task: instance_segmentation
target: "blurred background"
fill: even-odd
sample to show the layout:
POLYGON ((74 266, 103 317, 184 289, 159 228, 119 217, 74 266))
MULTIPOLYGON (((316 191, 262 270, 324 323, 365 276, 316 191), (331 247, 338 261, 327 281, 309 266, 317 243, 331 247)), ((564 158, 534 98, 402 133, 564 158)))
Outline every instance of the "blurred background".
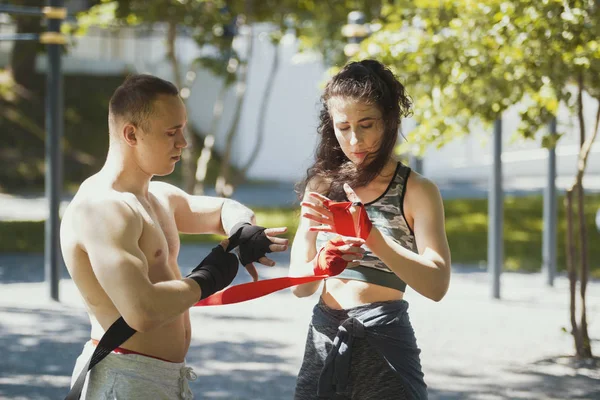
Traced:
MULTIPOLYGON (((600 146, 594 143, 600 120, 600 1, 534 0, 414 0, 410 1, 348 0, 204 0, 34 1, 0 1, 0 288, 1 313, 7 325, 0 349, 14 355, 14 366, 23 364, 11 344, 24 341, 22 352, 52 353, 60 331, 28 331, 19 316, 75 314, 81 334, 73 337, 63 362, 43 375, 64 377, 57 386, 33 385, 41 365, 26 367, 17 380, 8 366, 0 367, 0 398, 54 398, 63 393, 72 363, 86 334, 86 321, 56 249, 57 217, 85 178, 102 168, 108 147, 108 100, 129 73, 150 73, 171 81, 179 87, 188 111, 188 147, 174 174, 162 178, 191 193, 232 197, 255 209, 260 225, 288 226, 291 239, 298 223, 298 202, 294 187, 310 165, 316 142, 320 94, 327 79, 348 61, 374 57, 391 67, 413 100, 413 115, 403 121, 397 153, 401 160, 439 185, 444 200, 447 232, 458 286, 467 285, 469 299, 452 307, 470 332, 483 326, 499 338, 484 340, 461 353, 447 353, 448 363, 470 356, 470 374, 450 374, 451 367, 434 370, 446 353, 425 335, 423 348, 434 347, 439 357, 424 358, 425 371, 433 376, 433 398, 600 398, 600 372, 592 349, 600 338, 600 213, 600 146), (559 370, 523 383, 496 374, 487 388, 478 387, 482 373, 473 359, 502 371, 515 360, 559 370), (513 339, 529 350, 512 348, 494 315, 511 300, 515 327, 539 330, 527 341, 515 330, 513 339), (26 341, 43 334, 51 351, 26 341), (64 15, 50 15, 44 6, 64 8, 64 15), (474 320, 490 314, 490 326, 474 320), (514 349, 514 358, 505 361, 506 349, 514 349), (481 349, 492 346, 498 351, 483 355, 481 349), (467 311, 475 302, 482 314, 467 311), (57 31, 56 42, 43 34, 57 31)), ((272 376, 271 392, 226 389, 228 382, 218 381, 215 398, 290 398, 308 316, 299 311, 298 318, 281 326, 281 334, 287 338, 297 322, 301 333, 293 342, 299 347, 290 359, 275 362, 289 367, 289 376, 272 376)), ((210 235, 184 236, 183 269, 193 265, 191 254, 219 239, 210 235)), ((444 311, 415 297, 414 303, 443 320, 444 311)), ((419 320, 425 330, 444 332, 446 324, 419 320)), ((267 274, 283 275, 290 255, 283 255, 278 270, 267 274)), ((229 318, 236 323, 248 312, 241 308, 229 318)), ((253 343, 261 343, 264 328, 257 326, 253 343)), ((241 350, 223 370, 228 372, 243 355, 241 350)), ((451 339, 456 346, 464 334, 458 327, 451 339)), ((300 304, 285 294, 291 308, 300 304)), ((215 376, 198 386, 206 388, 215 376)))

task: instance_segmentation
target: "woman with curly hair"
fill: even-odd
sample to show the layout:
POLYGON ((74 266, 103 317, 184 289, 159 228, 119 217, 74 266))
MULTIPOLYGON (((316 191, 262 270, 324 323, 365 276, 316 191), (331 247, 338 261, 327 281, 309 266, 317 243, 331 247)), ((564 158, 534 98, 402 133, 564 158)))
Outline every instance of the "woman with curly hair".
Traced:
MULTIPOLYGON (((408 304, 403 298, 407 286, 426 297, 439 302, 446 294, 450 279, 450 252, 445 231, 443 205, 438 186, 395 159, 394 152, 402 117, 410 115, 411 102, 403 86, 387 67, 374 59, 350 63, 329 81, 322 96, 318 142, 314 162, 300 186, 302 217, 292 246, 290 275, 301 276, 326 271, 333 276, 325 280, 309 328, 303 362, 297 379, 295 400, 324 398, 339 399, 427 399, 427 391, 420 361, 420 351, 407 313, 408 304)), ((320 281, 294 287, 294 294, 299 297, 311 296, 319 289, 320 281)))

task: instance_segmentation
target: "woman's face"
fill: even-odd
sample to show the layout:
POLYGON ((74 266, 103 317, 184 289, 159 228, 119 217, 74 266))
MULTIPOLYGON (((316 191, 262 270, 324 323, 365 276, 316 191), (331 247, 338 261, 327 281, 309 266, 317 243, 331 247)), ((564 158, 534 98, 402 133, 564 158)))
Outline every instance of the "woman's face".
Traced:
POLYGON ((334 97, 328 100, 328 107, 334 128, 336 138, 342 150, 348 159, 357 165, 373 159, 381 144, 384 133, 384 124, 382 118, 382 114, 378 107, 355 99, 339 97, 334 97))

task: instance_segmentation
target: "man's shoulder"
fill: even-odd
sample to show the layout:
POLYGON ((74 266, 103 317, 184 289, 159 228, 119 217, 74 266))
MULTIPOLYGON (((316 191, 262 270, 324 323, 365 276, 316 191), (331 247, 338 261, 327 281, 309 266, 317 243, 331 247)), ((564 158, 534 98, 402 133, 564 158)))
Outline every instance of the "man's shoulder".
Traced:
POLYGON ((152 180, 149 185, 149 191, 153 194, 159 196, 183 196, 187 193, 183 191, 183 190, 176 186, 167 182, 162 181, 158 181, 152 180))
POLYGON ((151 181, 149 185, 149 192, 156 198, 166 207, 171 210, 177 209, 179 205, 184 204, 190 199, 187 193, 178 187, 172 184, 166 182, 160 181, 151 181))
POLYGON ((101 188, 87 187, 79 190, 67 207, 62 220, 67 220, 71 219, 77 221, 78 225, 85 223, 94 223, 101 219, 109 221, 115 218, 131 218, 139 214, 139 201, 135 195, 130 193, 101 188))

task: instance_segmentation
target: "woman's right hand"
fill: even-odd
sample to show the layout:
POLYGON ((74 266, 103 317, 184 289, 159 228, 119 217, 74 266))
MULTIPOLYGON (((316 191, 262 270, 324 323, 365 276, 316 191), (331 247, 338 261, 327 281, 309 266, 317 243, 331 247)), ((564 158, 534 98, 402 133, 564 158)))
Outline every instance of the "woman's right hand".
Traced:
POLYGON ((325 275, 334 276, 340 274, 344 269, 359 266, 365 251, 362 247, 365 243, 363 239, 350 237, 336 236, 328 241, 324 247, 318 252, 315 258, 315 264, 314 271, 315 275, 325 275))
POLYGON ((313 212, 304 212, 301 217, 322 224, 319 226, 311 226, 308 231, 315 232, 319 231, 336 233, 334 220, 332 212, 325 205, 331 200, 317 192, 309 192, 307 196, 309 198, 301 202, 301 206, 307 208, 313 212), (308 201, 309 199, 313 201, 308 201))

